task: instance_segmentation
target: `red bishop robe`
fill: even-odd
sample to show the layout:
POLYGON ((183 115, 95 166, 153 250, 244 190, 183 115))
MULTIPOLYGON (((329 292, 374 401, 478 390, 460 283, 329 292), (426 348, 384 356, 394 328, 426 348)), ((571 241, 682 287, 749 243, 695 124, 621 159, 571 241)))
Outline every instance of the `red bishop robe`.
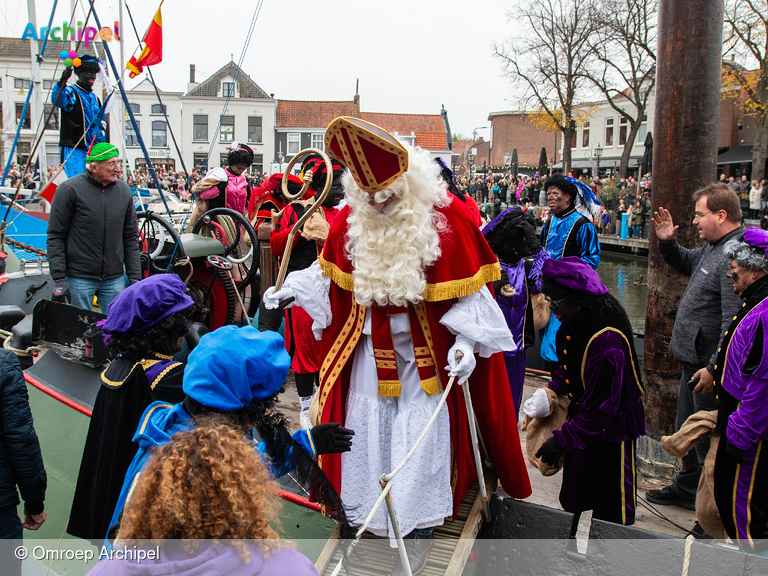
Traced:
MULTIPOLYGON (((500 277, 500 266, 478 227, 467 217, 465 209, 453 198, 448 207, 437 209, 447 218, 448 228, 441 235, 441 255, 435 263, 425 270, 427 284, 422 302, 414 306, 441 382, 444 386, 449 380, 446 369, 448 353, 456 338, 439 321, 460 297, 471 295, 500 277)), ((332 312, 332 322, 322 335, 319 399, 319 423, 334 422, 344 423, 353 353, 362 333, 367 308, 354 302, 353 264, 345 255, 350 208, 346 206, 332 224, 319 262, 325 275, 331 279, 329 296, 332 312)), ((502 353, 497 353, 488 358, 476 357, 477 365, 469 380, 473 403, 482 437, 485 442, 504 490, 514 498, 526 498, 532 493, 518 432, 517 420, 502 353)), ((470 487, 477 479, 464 396, 456 382, 447 399, 451 429, 451 479, 454 515, 470 487)), ((318 457, 318 463, 341 494, 341 454, 326 454, 318 457)))

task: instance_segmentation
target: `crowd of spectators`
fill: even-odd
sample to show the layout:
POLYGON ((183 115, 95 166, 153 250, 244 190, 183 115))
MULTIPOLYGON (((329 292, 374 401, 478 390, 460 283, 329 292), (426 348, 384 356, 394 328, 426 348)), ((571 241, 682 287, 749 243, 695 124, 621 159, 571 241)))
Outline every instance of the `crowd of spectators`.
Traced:
MULTIPOLYGON (((459 189, 472 195, 477 201, 483 214, 490 220, 507 208, 519 205, 534 218, 537 226, 541 225, 549 216, 544 193, 547 175, 541 176, 537 173, 533 176, 519 174, 515 176, 510 174, 500 174, 476 175, 470 178, 458 176, 457 183, 459 189)), ((600 234, 615 233, 619 236, 622 214, 629 213, 629 237, 642 238, 644 229, 650 222, 652 178, 644 175, 639 182, 633 177, 593 178, 581 175, 578 179, 593 189, 595 195, 602 204, 601 213, 592 221, 600 234)))

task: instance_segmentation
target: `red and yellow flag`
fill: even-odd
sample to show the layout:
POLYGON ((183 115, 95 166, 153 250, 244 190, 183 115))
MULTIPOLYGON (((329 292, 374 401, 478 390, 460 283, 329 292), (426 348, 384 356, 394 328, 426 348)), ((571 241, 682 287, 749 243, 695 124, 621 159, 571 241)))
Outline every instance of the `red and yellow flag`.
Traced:
POLYGON ((143 72, 143 66, 150 66, 162 62, 162 28, 161 3, 143 39, 144 47, 138 58, 132 56, 126 66, 131 79, 143 72))

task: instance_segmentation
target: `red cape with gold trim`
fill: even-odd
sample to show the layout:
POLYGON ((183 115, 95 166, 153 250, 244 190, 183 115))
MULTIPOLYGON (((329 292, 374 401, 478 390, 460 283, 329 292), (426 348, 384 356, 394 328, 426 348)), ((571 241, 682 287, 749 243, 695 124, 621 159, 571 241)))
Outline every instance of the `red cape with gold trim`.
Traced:
MULTIPOLYGON (((439 210, 448 220, 448 230, 441 235, 441 258, 425 271, 427 285, 424 295, 425 301, 415 308, 432 353, 441 382, 445 385, 449 380, 446 370, 448 352, 455 338, 439 321, 459 297, 471 295, 489 283, 500 278, 500 268, 495 257, 480 231, 467 217, 463 208, 453 198, 451 204, 439 210)), ((324 332, 322 337, 319 400, 319 423, 336 422, 344 423, 353 353, 362 333, 366 309, 354 302, 352 264, 345 256, 345 249, 349 208, 345 206, 332 225, 319 262, 325 274, 332 280, 329 294, 334 321, 324 332)), ((480 432, 485 442, 504 490, 512 497, 525 498, 531 494, 531 488, 518 434, 517 419, 502 354, 498 353, 486 359, 477 356, 477 365, 469 381, 480 432)), ((459 386, 455 384, 447 398, 451 427, 451 482, 453 490, 454 514, 469 488, 477 480, 464 398, 459 386)), ((341 456, 336 454, 318 456, 318 462, 337 490, 341 493, 341 456)))

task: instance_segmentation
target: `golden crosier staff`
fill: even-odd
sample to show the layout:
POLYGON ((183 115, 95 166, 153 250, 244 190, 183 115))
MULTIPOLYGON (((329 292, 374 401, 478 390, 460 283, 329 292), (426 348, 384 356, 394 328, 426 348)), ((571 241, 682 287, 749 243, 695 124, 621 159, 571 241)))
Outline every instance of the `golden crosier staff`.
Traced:
POLYGON ((302 198, 312 181, 313 171, 307 170, 304 175, 302 189, 294 195, 290 194, 287 187, 290 171, 300 158, 313 154, 317 154, 324 160, 327 171, 326 181, 322 193, 316 197, 314 202, 304 213, 293 226, 287 240, 274 290, 275 293, 281 289, 286 274, 288 262, 292 251, 295 236, 304 224, 315 211, 319 209, 329 193, 332 185, 333 175, 333 168, 330 158, 323 151, 313 148, 307 148, 294 155, 285 170, 281 184, 283 196, 290 202, 302 198))

